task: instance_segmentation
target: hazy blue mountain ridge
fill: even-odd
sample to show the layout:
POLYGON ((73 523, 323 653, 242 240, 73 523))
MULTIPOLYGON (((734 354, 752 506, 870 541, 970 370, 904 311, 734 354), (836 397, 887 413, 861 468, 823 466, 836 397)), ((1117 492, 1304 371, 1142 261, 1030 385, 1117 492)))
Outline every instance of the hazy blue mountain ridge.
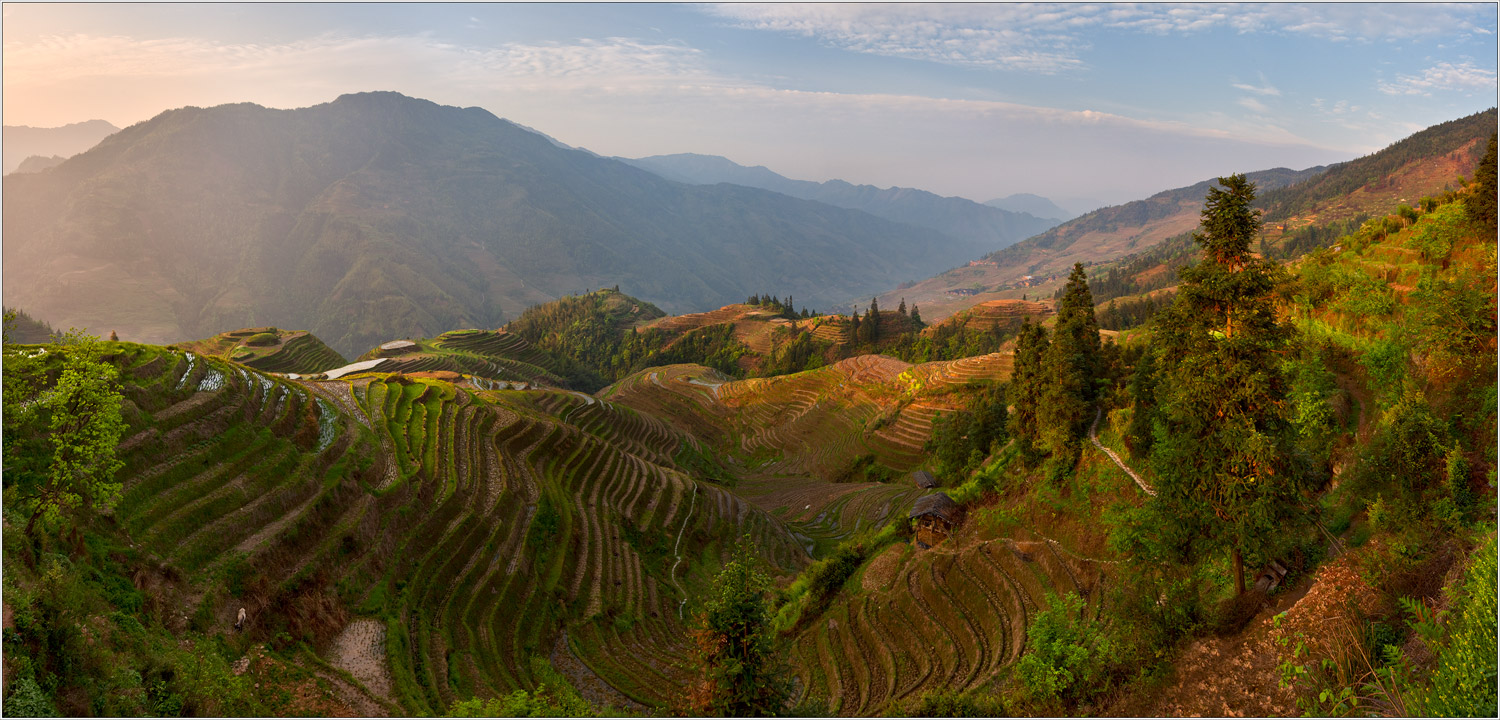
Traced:
POLYGON ((1008 246, 1056 225, 1058 221, 983 205, 964 198, 940 196, 920 189, 896 187, 882 189, 869 185, 857 185, 837 179, 820 183, 786 178, 762 166, 746 167, 723 157, 688 153, 621 160, 678 182, 702 185, 725 183, 762 188, 790 196, 866 212, 890 220, 932 229, 976 246, 976 256, 1008 246))
POLYGON ((824 307, 951 266, 980 254, 980 248, 936 232, 756 188, 683 185, 617 161, 562 147, 478 108, 447 107, 393 93, 362 93, 301 110, 273 110, 250 104, 172 110, 122 131, 47 172, 4 178, 4 300, 60 325, 119 331, 123 339, 164 342, 205 337, 229 328, 263 325, 308 329, 350 357, 391 337, 430 336, 456 327, 497 327, 532 304, 591 288, 615 286, 673 312, 706 311, 773 287, 804 305, 824 307))

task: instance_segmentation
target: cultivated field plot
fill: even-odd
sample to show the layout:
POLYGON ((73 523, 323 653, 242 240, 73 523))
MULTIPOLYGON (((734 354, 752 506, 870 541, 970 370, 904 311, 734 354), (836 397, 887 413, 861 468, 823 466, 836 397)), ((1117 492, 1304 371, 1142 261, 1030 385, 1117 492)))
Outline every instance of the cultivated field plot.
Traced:
POLYGON ((1049 543, 994 540, 955 549, 940 548, 924 552, 890 548, 889 555, 869 564, 862 573, 881 572, 881 579, 861 583, 865 592, 846 592, 816 621, 795 638, 793 652, 805 700, 826 701, 829 713, 850 716, 889 714, 892 704, 920 696, 923 691, 938 688, 957 690, 979 687, 994 679, 1001 668, 1016 660, 1024 649, 1026 629, 1031 618, 1043 607, 1046 592, 1078 592, 1089 600, 1088 612, 1097 613, 1104 574, 1095 564, 1058 554, 1049 543))
POLYGON ((488 382, 525 383, 529 385, 562 386, 566 384, 553 370, 546 356, 521 337, 507 332, 471 329, 446 332, 436 338, 412 341, 412 347, 402 348, 398 354, 378 347, 360 356, 359 361, 378 362, 366 371, 385 373, 451 372, 474 376, 488 382))
POLYGON ((207 339, 175 344, 175 348, 201 355, 207 355, 237 362, 248 367, 270 372, 311 374, 333 369, 346 364, 343 357, 306 331, 284 331, 269 327, 260 327, 226 332, 207 339))
POLYGON ((125 494, 114 515, 139 543, 211 589, 188 614, 228 625, 236 607, 249 609, 253 634, 303 637, 364 685, 364 690, 413 714, 440 713, 456 700, 534 687, 531 657, 550 653, 565 628, 576 656, 598 676, 638 702, 659 706, 683 692, 675 661, 684 632, 683 619, 736 537, 748 534, 773 568, 794 573, 808 561, 805 549, 782 522, 722 488, 697 481, 671 463, 685 437, 654 418, 582 395, 552 391, 483 391, 397 375, 365 375, 350 381, 292 381, 190 354, 118 342, 111 360, 123 368, 129 429, 123 447, 125 494), (274 627, 255 624, 261 616, 278 618, 274 627))
POLYGON ((731 381, 715 371, 696 365, 674 365, 638 372, 599 392, 600 398, 668 419, 680 430, 730 458, 750 475, 810 477, 831 481, 841 479, 862 456, 869 455, 899 472, 911 469, 924 461, 923 448, 936 415, 962 407, 966 400, 958 391, 971 383, 1003 381, 1011 374, 1011 354, 994 353, 973 358, 913 365, 885 356, 869 355, 846 359, 827 367, 783 376, 731 381))

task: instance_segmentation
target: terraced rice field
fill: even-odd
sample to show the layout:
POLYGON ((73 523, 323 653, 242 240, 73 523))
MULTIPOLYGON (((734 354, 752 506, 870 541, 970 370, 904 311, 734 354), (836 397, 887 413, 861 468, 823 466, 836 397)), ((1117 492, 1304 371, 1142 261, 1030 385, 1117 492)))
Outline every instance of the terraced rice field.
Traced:
MULTIPOLYGON (((892 548, 894 563, 881 562, 882 578, 863 584, 867 591, 843 594, 819 620, 794 638, 793 653, 805 699, 826 701, 830 713, 855 716, 889 714, 893 704, 912 699, 931 688, 962 690, 983 686, 994 679, 1001 668, 1017 659, 1024 648, 1027 624, 1043 604, 1046 591, 1082 593, 1089 601, 1090 612, 1097 612, 1103 574, 1089 563, 1060 555, 1047 543, 1000 540, 973 544, 957 550, 941 548, 921 552, 892 548)), ((875 572, 873 562, 865 572, 875 572)))
POLYGON ((697 482, 670 461, 687 438, 659 420, 616 404, 556 391, 473 392, 447 383, 370 375, 351 381, 289 381, 214 359, 120 343, 130 429, 123 447, 125 495, 115 515, 136 542, 205 584, 234 574, 240 581, 205 595, 197 615, 228 621, 239 606, 249 609, 252 634, 286 632, 309 639, 334 661, 347 662, 368 691, 411 713, 440 713, 455 700, 533 686, 530 657, 551 652, 564 629, 581 663, 635 701, 660 706, 681 692, 682 676, 674 664, 682 637, 684 609, 708 584, 731 540, 749 533, 772 566, 791 573, 807 562, 807 553, 782 522, 722 488, 697 482))
POLYGON ((861 455, 872 454, 885 465, 904 472, 917 466, 926 459, 922 450, 936 415, 962 406, 966 399, 958 392, 971 382, 1000 381, 1010 377, 1011 354, 996 353, 979 357, 914 366, 889 357, 872 355, 850 358, 826 367, 790 375, 732 381, 702 366, 680 364, 639 372, 601 391, 598 397, 670 420, 680 431, 733 458, 752 474, 838 479, 861 455))
POLYGON ((223 333, 208 339, 177 344, 179 349, 197 354, 230 359, 232 354, 237 362, 248 367, 270 372, 311 374, 339 367, 346 363, 343 357, 306 331, 277 331, 278 343, 267 346, 250 346, 243 344, 251 337, 262 332, 269 332, 272 328, 250 328, 223 333))
MULTIPOLYGON (((364 692, 410 714, 441 713, 457 700, 533 687, 532 657, 555 654, 561 641, 577 660, 572 669, 646 707, 666 707, 684 692, 685 620, 700 601, 733 540, 748 533, 772 569, 790 575, 806 565, 810 553, 868 527, 903 517, 920 491, 905 482, 832 484, 818 479, 871 452, 894 467, 917 463, 933 418, 955 399, 949 388, 1008 374, 1008 355, 915 366, 872 355, 792 376, 734 382, 700 365, 675 365, 637 373, 593 397, 560 390, 486 390, 407 376, 366 373, 349 380, 293 380, 195 354, 118 342, 110 359, 122 368, 129 430, 121 447, 125 494, 114 515, 136 542, 211 590, 187 613, 228 627, 238 606, 248 608, 252 635, 302 637, 354 677, 364 692), (726 456, 743 477, 733 491, 695 479, 675 463, 685 448, 726 456)), ((877 714, 929 687, 980 687, 1020 653, 1026 624, 1048 589, 1083 592, 1096 601, 1102 572, 1091 562, 1059 554, 1047 543, 997 541, 902 555, 871 590, 840 595, 825 615, 792 639, 802 691, 841 715, 877 714)), ((474 332, 439 338, 446 352, 494 352, 504 334, 474 332)))
POLYGON ((1055 310, 1050 302, 1042 302, 1008 299, 1000 299, 980 303, 958 313, 944 321, 943 324, 962 324, 967 330, 986 331, 997 325, 1003 329, 1018 326, 1024 319, 1030 317, 1034 323, 1054 314, 1055 310))

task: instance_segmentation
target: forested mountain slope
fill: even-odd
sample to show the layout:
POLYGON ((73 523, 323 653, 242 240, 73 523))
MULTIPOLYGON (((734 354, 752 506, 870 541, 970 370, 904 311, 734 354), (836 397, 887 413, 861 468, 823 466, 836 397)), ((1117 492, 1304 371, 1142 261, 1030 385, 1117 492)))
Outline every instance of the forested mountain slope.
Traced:
POLYGON ((975 254, 973 244, 857 212, 732 185, 684 186, 613 160, 563 148, 477 108, 446 107, 392 93, 365 93, 310 108, 274 110, 248 104, 173 110, 113 135, 99 146, 44 173, 4 178, 5 301, 61 325, 119 332, 125 339, 164 342, 204 337, 229 327, 305 327, 347 357, 392 337, 421 337, 463 327, 497 327, 530 305, 573 292, 613 285, 675 311, 708 310, 773 285, 822 306, 944 268, 975 254))

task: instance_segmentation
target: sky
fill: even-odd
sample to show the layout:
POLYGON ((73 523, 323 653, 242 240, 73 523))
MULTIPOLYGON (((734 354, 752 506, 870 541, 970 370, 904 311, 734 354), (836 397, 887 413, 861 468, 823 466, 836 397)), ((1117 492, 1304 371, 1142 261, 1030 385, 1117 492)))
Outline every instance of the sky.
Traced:
POLYGON ((720 155, 796 178, 911 187, 982 201, 1023 192, 1047 196, 1073 211, 1135 199, 1216 176, 1282 166, 1300 169, 1368 154, 1425 127, 1496 105, 1497 7, 1494 3, 1150 4, 571 4, 37 4, 7 2, 3 8, 3 123, 49 127, 101 117, 122 128, 176 107, 248 102, 281 109, 316 105, 353 91, 391 90, 449 105, 478 106, 571 145, 622 158, 686 152, 720 155))

